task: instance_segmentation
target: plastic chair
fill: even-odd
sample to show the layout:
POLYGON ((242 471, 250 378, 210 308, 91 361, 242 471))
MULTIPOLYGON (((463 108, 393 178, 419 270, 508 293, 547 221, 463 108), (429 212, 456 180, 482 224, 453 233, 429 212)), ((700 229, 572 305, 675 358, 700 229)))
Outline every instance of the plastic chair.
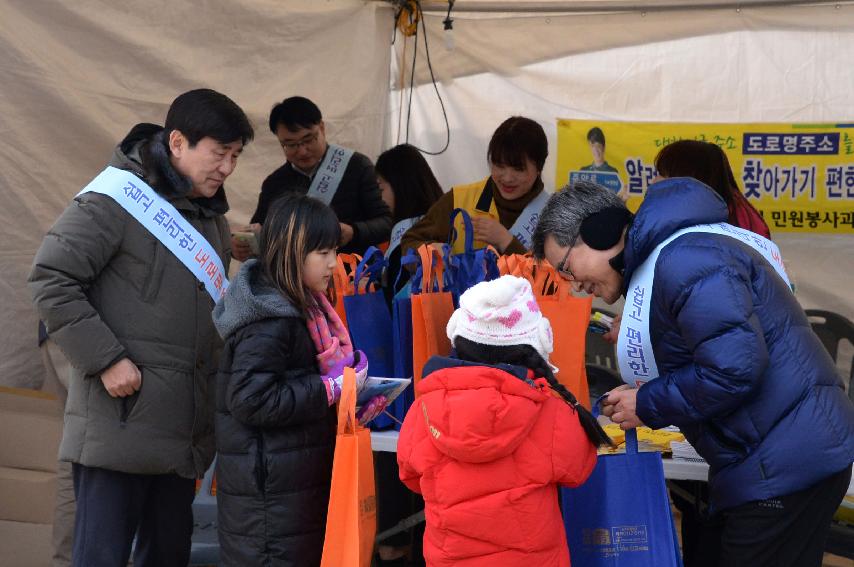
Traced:
MULTIPOLYGON (((837 313, 821 310, 810 309, 805 311, 812 328, 838 367, 839 365, 839 346, 842 341, 846 341, 854 347, 854 324, 845 317, 837 313)), ((825 547, 826 552, 843 557, 854 559, 854 527, 833 521, 825 547)), ((854 378, 854 359, 848 362, 849 368, 847 379, 848 396, 854 403, 854 388, 851 383, 854 378)), ((846 380, 844 372, 842 381, 846 380)))
MULTIPOLYGON (((617 370, 617 363, 615 345, 607 342, 603 339, 601 334, 592 331, 588 329, 586 337, 585 362, 589 365, 594 365, 614 370, 617 370)), ((595 308, 595 310, 613 318, 615 314, 603 309, 595 308)))
MULTIPOLYGON (((839 348, 841 342, 846 341, 854 348, 854 323, 845 317, 837 313, 821 310, 807 309, 805 313, 814 331, 835 363, 840 367, 839 348)), ((842 375, 848 391, 848 396, 854 403, 854 389, 851 385, 854 374, 854 358, 847 363, 848 371, 842 375)))

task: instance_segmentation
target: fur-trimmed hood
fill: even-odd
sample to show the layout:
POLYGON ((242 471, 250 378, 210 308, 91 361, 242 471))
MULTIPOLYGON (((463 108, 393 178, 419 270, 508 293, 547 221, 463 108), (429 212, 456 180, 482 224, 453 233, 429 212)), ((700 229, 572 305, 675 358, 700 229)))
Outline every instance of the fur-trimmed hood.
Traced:
POLYGON ((264 275, 262 266, 258 260, 252 259, 244 263, 238 273, 232 280, 224 296, 214 309, 213 320, 221 337, 225 339, 244 326, 264 319, 280 317, 301 317, 300 311, 286 298, 268 283, 264 275))

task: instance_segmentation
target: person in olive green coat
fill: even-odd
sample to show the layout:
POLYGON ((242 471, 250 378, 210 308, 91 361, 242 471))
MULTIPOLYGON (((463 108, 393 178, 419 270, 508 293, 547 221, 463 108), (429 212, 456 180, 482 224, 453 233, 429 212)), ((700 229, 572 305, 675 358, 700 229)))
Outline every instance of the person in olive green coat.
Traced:
MULTIPOLYGON (((110 196, 90 192, 77 196, 50 229, 35 257, 29 284, 39 315, 73 367, 59 458, 73 463, 77 508, 72 562, 74 566, 126 565, 136 533, 135 565, 186 566, 189 558, 195 478, 201 477, 213 460, 213 392, 221 343, 210 316, 215 301, 184 264, 110 196)), ((233 171, 243 146, 253 138, 253 130, 243 111, 230 99, 215 91, 201 89, 184 93, 171 104, 164 128, 149 123, 135 126, 117 148, 109 165, 129 171, 146 182, 207 240, 227 269, 230 253, 230 235, 224 214, 228 209, 223 182, 233 171)))

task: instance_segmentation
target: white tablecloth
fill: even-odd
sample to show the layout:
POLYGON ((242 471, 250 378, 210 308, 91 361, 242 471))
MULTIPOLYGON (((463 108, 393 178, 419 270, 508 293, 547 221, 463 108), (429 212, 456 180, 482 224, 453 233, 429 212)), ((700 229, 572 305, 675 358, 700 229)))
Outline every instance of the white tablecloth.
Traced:
MULTIPOLYGON (((673 480, 692 480, 707 481, 708 477, 708 465, 704 462, 696 462, 670 459, 662 459, 665 478, 673 480)), ((381 432, 372 432, 372 447, 374 451, 396 452, 399 433, 396 431, 383 431, 381 432)), ((854 476, 847 491, 849 495, 854 495, 854 476)))

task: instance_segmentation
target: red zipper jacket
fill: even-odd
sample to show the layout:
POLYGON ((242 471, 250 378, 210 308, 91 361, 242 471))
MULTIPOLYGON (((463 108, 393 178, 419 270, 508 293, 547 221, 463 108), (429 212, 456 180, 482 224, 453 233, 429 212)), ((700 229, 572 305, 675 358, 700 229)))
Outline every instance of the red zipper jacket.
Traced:
POLYGON ((559 485, 574 487, 584 483, 596 464, 596 450, 583 431, 575 411, 540 381, 530 381, 531 372, 518 367, 477 365, 453 359, 434 357, 425 365, 425 377, 417 388, 419 396, 406 416, 399 438, 398 459, 401 480, 414 491, 424 495, 426 518, 424 553, 428 566, 485 567, 569 567, 570 560, 555 486, 559 485))

